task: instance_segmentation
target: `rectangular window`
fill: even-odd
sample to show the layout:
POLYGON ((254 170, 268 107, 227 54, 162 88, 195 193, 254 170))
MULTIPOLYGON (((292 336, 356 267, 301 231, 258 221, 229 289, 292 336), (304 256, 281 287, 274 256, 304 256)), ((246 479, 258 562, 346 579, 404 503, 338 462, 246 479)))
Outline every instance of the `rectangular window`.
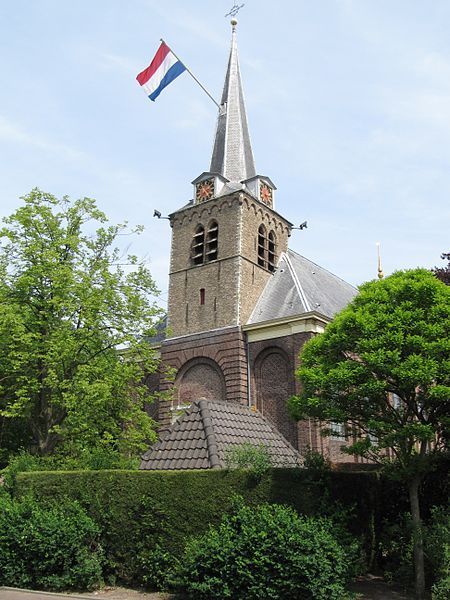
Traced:
POLYGON ((346 438, 346 427, 345 423, 341 423, 331 422, 329 427, 331 432, 330 436, 332 439, 336 439, 343 440, 346 438))
POLYGON ((205 290, 206 289, 202 288, 200 290, 200 305, 204 305, 205 303, 205 290))

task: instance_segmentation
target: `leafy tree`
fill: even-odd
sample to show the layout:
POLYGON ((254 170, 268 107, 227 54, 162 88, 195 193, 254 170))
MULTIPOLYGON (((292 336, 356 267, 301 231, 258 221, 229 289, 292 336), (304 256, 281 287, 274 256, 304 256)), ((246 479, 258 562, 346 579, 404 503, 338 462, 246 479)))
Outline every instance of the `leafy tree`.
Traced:
POLYGON ((448 253, 442 253, 441 258, 448 261, 447 267, 435 267, 433 270, 434 274, 443 282, 447 285, 450 285, 450 252, 448 253))
POLYGON ((449 418, 450 376, 450 289, 426 270, 398 272, 383 280, 370 282, 361 286, 359 295, 327 327, 325 333, 311 340, 303 348, 298 375, 303 385, 303 392, 290 400, 290 408, 296 419, 312 418, 320 422, 326 435, 335 423, 346 423, 349 444, 344 451, 368 458, 382 466, 388 473, 404 481, 408 488, 414 532, 414 557, 417 597, 422 599, 424 591, 423 545, 418 490, 425 474, 430 471, 437 456, 447 450, 449 418))
POLYGON ((24 200, 24 205, 4 221, 0 234, 2 242, 0 249, 0 416, 3 431, 11 424, 25 423, 31 436, 30 447, 41 457, 57 451, 73 456, 87 449, 102 448, 130 455, 142 448, 145 440, 153 437, 153 422, 142 409, 146 388, 137 384, 145 374, 157 368, 154 353, 145 341, 159 312, 153 299, 157 291, 148 269, 133 256, 123 256, 114 246, 119 236, 127 232, 126 225, 107 225, 105 215, 97 208, 94 199, 84 198, 72 202, 66 196, 60 200, 35 188, 24 200))

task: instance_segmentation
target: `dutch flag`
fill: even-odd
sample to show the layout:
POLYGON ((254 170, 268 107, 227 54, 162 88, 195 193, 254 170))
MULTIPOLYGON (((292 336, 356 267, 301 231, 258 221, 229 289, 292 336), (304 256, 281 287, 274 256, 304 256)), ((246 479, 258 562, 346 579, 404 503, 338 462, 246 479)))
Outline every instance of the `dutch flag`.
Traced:
POLYGON ((136 79, 152 102, 158 97, 162 90, 184 71, 187 69, 172 52, 166 44, 162 42, 158 50, 149 67, 137 75, 136 79))

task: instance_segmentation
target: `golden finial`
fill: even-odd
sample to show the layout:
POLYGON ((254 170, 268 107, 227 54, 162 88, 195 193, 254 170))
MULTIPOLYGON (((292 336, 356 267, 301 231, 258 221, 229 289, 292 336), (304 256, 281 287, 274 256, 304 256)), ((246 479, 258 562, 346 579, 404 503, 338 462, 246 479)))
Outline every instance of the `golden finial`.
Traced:
POLYGON ((381 258, 380 247, 380 242, 378 242, 376 243, 377 249, 378 269, 378 277, 379 279, 383 279, 384 278, 384 274, 382 268, 381 258))

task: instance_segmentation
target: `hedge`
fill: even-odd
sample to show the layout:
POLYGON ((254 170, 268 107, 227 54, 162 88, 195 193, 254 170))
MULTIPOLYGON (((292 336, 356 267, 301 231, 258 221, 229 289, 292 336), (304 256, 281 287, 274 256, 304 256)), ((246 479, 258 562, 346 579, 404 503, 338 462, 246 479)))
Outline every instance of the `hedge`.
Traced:
MULTIPOLYGON (((248 472, 235 470, 169 471, 118 471, 26 472, 18 474, 14 486, 14 496, 19 497, 30 495, 45 503, 60 502, 66 498, 78 501, 100 527, 103 546, 106 552, 110 572, 123 582, 139 582, 143 556, 155 555, 155 561, 162 555, 180 557, 189 538, 204 533, 210 524, 218 524, 224 513, 229 510, 234 496, 238 493, 249 504, 260 504, 264 502, 285 504, 294 508, 301 515, 320 515, 345 513, 351 533, 362 541, 369 566, 375 562, 377 539, 383 518, 408 510, 407 498, 400 483, 388 482, 375 473, 333 472, 312 473, 306 470, 274 469, 257 480, 248 472)), ((440 504, 444 493, 441 478, 436 475, 432 484, 426 486, 427 504, 440 504)))
POLYGON ((161 547, 171 555, 180 556, 188 539, 205 531, 210 523, 219 523, 224 512, 228 510, 235 495, 239 494, 249 503, 275 502, 289 505, 302 515, 323 514, 324 503, 330 505, 339 502, 344 506, 355 506, 350 525, 354 534, 363 537, 369 554, 373 553, 373 533, 368 525, 375 521, 375 509, 378 492, 377 475, 365 473, 326 473, 326 479, 313 477, 304 471, 277 468, 257 481, 246 472, 233 470, 183 471, 121 471, 25 472, 17 475, 14 490, 16 498, 31 494, 39 500, 47 502, 59 502, 66 498, 77 500, 100 526, 111 572, 115 572, 119 579, 126 582, 136 580, 141 552, 161 547))

